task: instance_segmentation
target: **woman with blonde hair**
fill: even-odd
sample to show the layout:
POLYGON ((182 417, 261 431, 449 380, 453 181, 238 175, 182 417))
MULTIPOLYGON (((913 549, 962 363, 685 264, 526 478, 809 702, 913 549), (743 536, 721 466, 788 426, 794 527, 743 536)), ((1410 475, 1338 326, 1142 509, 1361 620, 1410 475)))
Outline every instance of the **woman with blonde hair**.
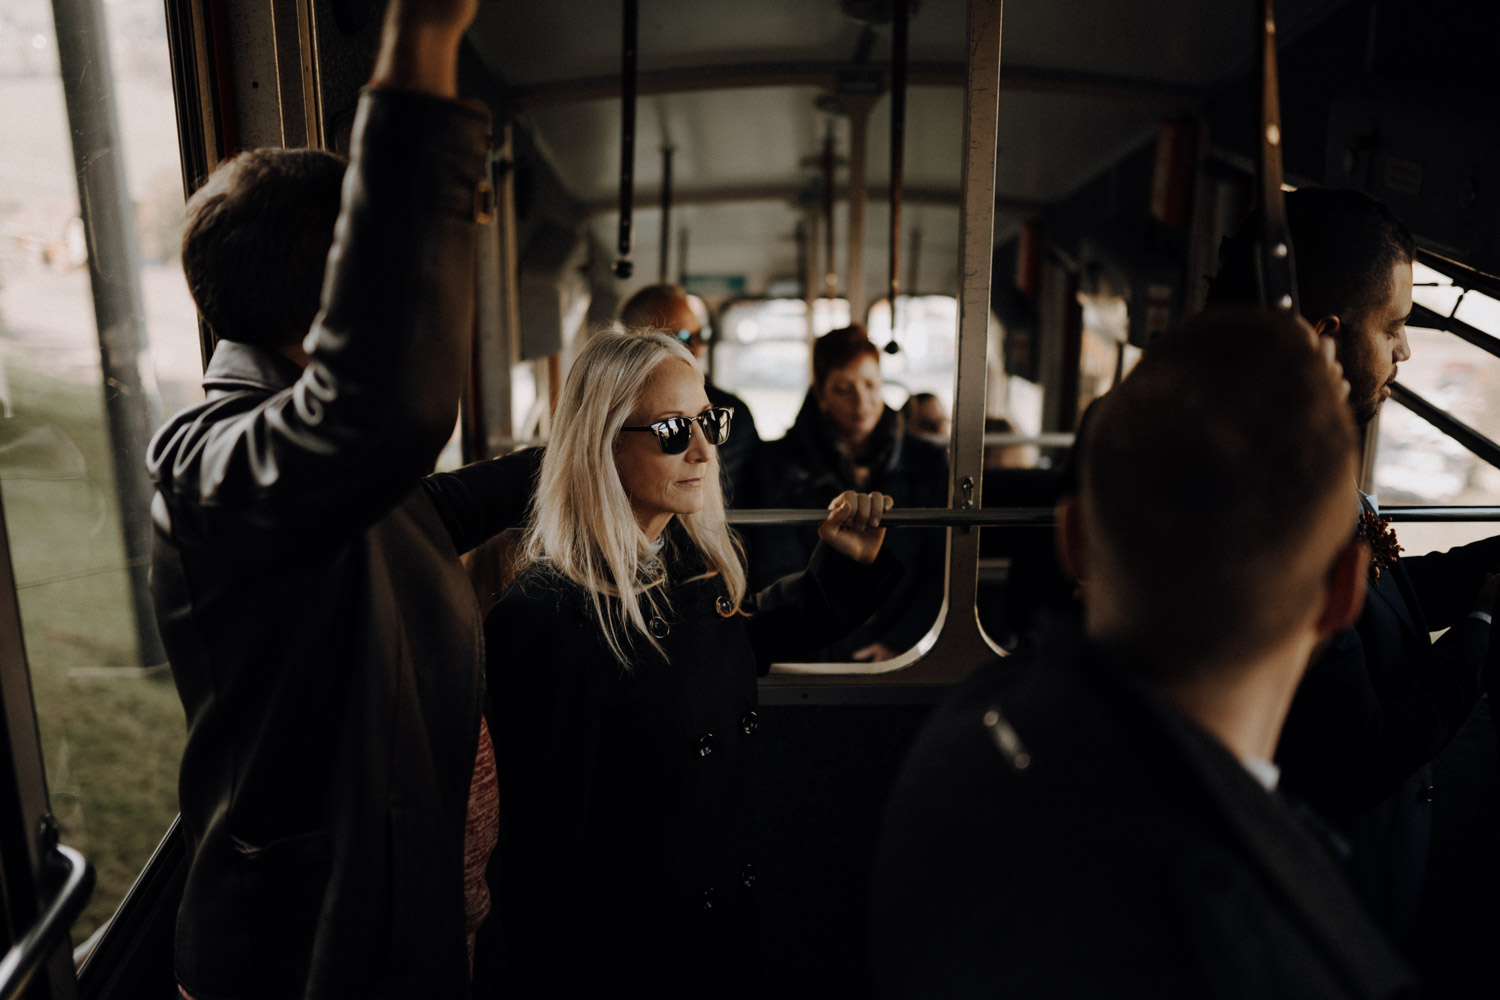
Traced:
POLYGON ((850 493, 835 498, 808 568, 748 596, 740 546, 726 522, 715 451, 732 428, 732 411, 711 407, 690 352, 668 335, 598 333, 579 355, 566 380, 541 468, 525 550, 527 566, 487 619, 488 667, 503 823, 497 900, 503 987, 512 995, 754 995, 754 882, 747 832, 749 770, 757 737, 756 678, 773 660, 804 654, 863 622, 901 571, 889 555, 880 555, 887 496, 850 493))

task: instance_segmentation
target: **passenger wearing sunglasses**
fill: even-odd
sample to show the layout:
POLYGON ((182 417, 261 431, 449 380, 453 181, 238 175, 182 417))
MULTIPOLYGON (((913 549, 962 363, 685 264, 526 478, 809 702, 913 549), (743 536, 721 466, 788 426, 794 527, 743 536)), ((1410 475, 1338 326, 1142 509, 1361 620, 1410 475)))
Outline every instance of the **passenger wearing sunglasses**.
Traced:
MULTIPOLYGON (((659 330, 676 337, 690 351, 701 367, 707 348, 703 323, 694 311, 684 290, 679 286, 668 284, 646 286, 634 294, 621 309, 620 320, 628 329, 659 330)), ((712 406, 734 410, 734 434, 718 450, 726 501, 739 509, 758 505, 752 493, 756 479, 755 467, 760 441, 753 416, 744 400, 706 380, 703 388, 712 406)))
POLYGON ((691 354, 675 337, 647 334, 596 334, 569 371, 541 469, 524 551, 528 564, 486 621, 503 840, 497 851, 502 982, 509 995, 757 996, 754 863, 748 826, 752 759, 757 741, 756 678, 773 660, 802 657, 868 618, 902 571, 882 547, 887 496, 847 492, 836 498, 818 532, 824 541, 806 568, 756 595, 747 595, 741 549, 726 523, 716 452, 736 431, 737 413, 711 404, 691 354))

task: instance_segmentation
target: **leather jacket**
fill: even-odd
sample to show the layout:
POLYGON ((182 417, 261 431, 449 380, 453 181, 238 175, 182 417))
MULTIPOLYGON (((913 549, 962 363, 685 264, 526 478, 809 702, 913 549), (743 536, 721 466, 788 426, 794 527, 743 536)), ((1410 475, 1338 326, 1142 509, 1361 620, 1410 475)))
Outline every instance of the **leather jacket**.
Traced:
POLYGON ((484 694, 482 622, 457 554, 520 517, 529 492, 528 463, 502 460, 424 479, 453 428, 472 325, 475 190, 482 178, 488 123, 482 110, 422 95, 381 90, 362 97, 320 317, 305 343, 312 361, 305 371, 266 348, 220 342, 205 376, 206 401, 172 418, 152 440, 147 463, 155 483, 153 585, 159 620, 189 728, 178 787, 183 821, 194 853, 176 928, 178 981, 197 998, 463 996, 467 990, 462 874, 464 823, 484 694))

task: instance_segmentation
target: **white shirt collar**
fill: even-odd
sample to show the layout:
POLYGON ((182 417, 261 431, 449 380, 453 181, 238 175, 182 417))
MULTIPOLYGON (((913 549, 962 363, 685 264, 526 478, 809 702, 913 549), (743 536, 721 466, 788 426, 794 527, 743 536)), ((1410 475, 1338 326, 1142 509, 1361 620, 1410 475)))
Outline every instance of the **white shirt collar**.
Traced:
POLYGON ((1274 792, 1279 782, 1280 770, 1272 761, 1257 757, 1249 757, 1242 761, 1243 767, 1269 792, 1274 792))

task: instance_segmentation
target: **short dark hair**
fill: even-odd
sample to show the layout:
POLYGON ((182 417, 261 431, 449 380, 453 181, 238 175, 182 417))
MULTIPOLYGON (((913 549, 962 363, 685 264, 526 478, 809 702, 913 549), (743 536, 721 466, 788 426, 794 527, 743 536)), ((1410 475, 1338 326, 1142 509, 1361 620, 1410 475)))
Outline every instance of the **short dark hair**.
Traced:
POLYGON ((666 330, 672 312, 678 304, 689 305, 687 294, 680 286, 669 284, 655 284, 640 289, 625 302, 620 311, 620 320, 627 327, 633 328, 666 330))
MULTIPOLYGON (((1346 323, 1383 301, 1389 292, 1391 270, 1396 264, 1415 260, 1416 247, 1411 233, 1385 204, 1355 190, 1311 187, 1289 192, 1285 199, 1288 229, 1293 247, 1300 313, 1313 322, 1326 315, 1337 315, 1346 323)), ((1211 281, 1207 299, 1210 305, 1260 305, 1255 255, 1261 216, 1258 208, 1221 247, 1219 272, 1211 281)))
POLYGON ((340 207, 342 182, 347 164, 341 157, 320 150, 267 148, 243 152, 222 164, 188 202, 181 261, 190 291, 207 324, 219 338, 277 348, 295 344, 307 334, 319 310, 325 267, 340 207))
POLYGON ((1128 645, 1137 645, 1163 673, 1261 650, 1283 637, 1285 623, 1307 605, 1314 578, 1293 568, 1327 556, 1326 573, 1338 548, 1325 535, 1337 503, 1347 502, 1352 539, 1354 427, 1332 371, 1312 344, 1312 333, 1292 316, 1256 310, 1217 310, 1196 316, 1152 346, 1128 378, 1096 402, 1081 447, 1081 492, 1092 539, 1107 551, 1114 594, 1128 607, 1128 645))
POLYGON ((881 352, 868 338, 865 328, 858 323, 829 332, 814 342, 812 354, 813 384, 820 389, 833 371, 851 364, 863 356, 873 357, 878 364, 881 352))

